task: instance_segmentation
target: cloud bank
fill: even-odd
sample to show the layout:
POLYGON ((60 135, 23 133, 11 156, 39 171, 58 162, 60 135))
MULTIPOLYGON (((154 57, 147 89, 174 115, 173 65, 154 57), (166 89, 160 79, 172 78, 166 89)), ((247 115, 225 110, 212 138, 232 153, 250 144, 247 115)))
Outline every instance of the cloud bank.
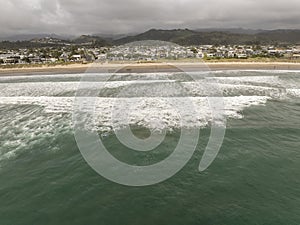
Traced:
POLYGON ((299 11, 300 5, 300 0, 290 0, 288 1, 278 0, 179 0, 95 0, 12 0, 1 0, 0 18, 1 36, 5 36, 17 34, 47 33, 68 34, 117 33, 122 33, 141 32, 151 28, 160 28, 164 29, 179 28, 231 28, 236 27, 258 29, 275 29, 282 28, 289 29, 293 28, 295 29, 299 28, 300 15, 299 11))

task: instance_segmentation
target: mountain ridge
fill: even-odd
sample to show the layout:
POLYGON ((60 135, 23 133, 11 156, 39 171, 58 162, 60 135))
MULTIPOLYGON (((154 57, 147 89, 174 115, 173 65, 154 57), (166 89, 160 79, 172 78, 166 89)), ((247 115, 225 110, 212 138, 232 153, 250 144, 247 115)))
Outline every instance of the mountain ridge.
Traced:
MULTIPOLYGON (((147 40, 158 40, 172 42, 181 45, 231 45, 235 44, 252 45, 277 45, 300 44, 300 30, 296 29, 259 30, 246 30, 241 28, 223 29, 222 31, 218 31, 218 29, 200 29, 196 30, 184 29, 173 29, 169 30, 159 29, 151 29, 145 32, 135 35, 127 36, 114 39, 115 38, 102 37, 95 35, 82 35, 78 37, 65 38, 55 34, 49 35, 36 35, 39 37, 28 40, 18 41, 4 41, 0 42, 0 48, 4 46, 24 47, 29 47, 49 45, 51 46, 68 44, 75 45, 98 47, 127 44, 131 42, 147 40)), ((27 38, 32 37, 30 34, 27 38)))

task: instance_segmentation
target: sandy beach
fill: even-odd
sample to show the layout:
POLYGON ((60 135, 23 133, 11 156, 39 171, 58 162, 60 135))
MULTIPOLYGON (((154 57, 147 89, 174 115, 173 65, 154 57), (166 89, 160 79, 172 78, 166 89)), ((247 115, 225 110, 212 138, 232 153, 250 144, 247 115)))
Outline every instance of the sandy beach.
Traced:
POLYGON ((0 76, 13 75, 27 75, 50 74, 58 74, 85 73, 91 73, 95 72, 104 73, 141 73, 164 72, 173 72, 184 71, 188 72, 197 71, 206 71, 213 70, 211 71, 234 70, 300 70, 300 63, 272 62, 268 63, 264 62, 260 63, 242 62, 232 62, 196 63, 183 63, 178 62, 174 63, 158 63, 114 64, 79 64, 51 66, 36 67, 20 68, 16 68, 0 69, 0 76))

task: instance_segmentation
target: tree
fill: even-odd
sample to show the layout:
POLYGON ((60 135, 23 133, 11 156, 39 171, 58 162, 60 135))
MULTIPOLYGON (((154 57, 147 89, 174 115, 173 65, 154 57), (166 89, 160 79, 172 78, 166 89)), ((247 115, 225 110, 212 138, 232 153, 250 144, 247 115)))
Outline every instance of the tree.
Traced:
POLYGON ((23 62, 30 63, 30 59, 27 57, 26 57, 22 60, 25 61, 23 62))
POLYGON ((52 52, 52 57, 57 58, 55 59, 59 59, 62 54, 63 53, 58 51, 58 50, 54 50, 56 51, 52 52))
POLYGON ((199 53, 198 52, 197 49, 193 47, 194 48, 189 49, 195 54, 199 53))

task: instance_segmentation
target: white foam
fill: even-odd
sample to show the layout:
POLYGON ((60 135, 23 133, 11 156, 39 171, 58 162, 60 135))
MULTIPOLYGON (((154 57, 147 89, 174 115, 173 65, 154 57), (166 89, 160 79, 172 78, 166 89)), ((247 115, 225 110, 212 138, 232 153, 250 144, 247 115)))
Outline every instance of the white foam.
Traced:
POLYGON ((74 96, 78 88, 87 88, 100 91, 124 87, 131 87, 127 91, 128 97, 133 97, 139 94, 142 96, 177 96, 181 94, 177 87, 180 85, 184 90, 184 94, 195 96, 212 96, 216 95, 219 96, 222 92, 225 96, 228 95, 232 96, 239 95, 263 95, 270 96, 280 90, 279 81, 276 77, 266 78, 268 77, 259 77, 253 78, 247 77, 243 77, 239 80, 238 78, 213 78, 205 82, 201 81, 195 82, 185 82, 175 83, 175 80, 149 80, 127 81, 94 82, 84 82, 83 85, 78 82, 49 82, 15 83, 0 83, 0 96, 4 97, 25 96, 31 96, 35 97, 42 96, 74 96), (274 86, 270 86, 272 80, 274 86))
MULTIPOLYGON (((50 141, 56 139, 55 133, 60 134, 70 130, 70 121, 66 121, 61 115, 57 114, 43 114, 38 110, 34 108, 29 109, 31 110, 26 109, 25 111, 21 110, 11 110, 10 113, 1 116, 0 121, 1 125, 0 130, 0 135, 2 138, 0 141, 0 161, 13 158, 17 156, 19 151, 23 151, 27 149, 30 150, 30 146, 38 144, 42 140, 48 140, 50 144, 55 142, 50 141)), ((52 144, 50 147, 51 151, 55 150, 55 152, 58 148, 52 144)), ((43 145, 43 148, 40 150, 46 150, 48 146, 43 145)), ((32 103, 32 101, 28 100, 23 103, 32 103)), ((16 103, 16 101, 12 99, 12 103, 16 103)))
POLYGON ((287 95, 294 97, 300 97, 300 89, 287 89, 287 95))
POLYGON ((133 84, 154 84, 173 83, 176 81, 172 80, 166 80, 162 81, 154 80, 146 80, 142 81, 121 81, 109 82, 111 81, 105 82, 83 82, 84 85, 80 85, 80 82, 36 82, 14 83, 0 83, 0 96, 12 96, 10 97, 17 96, 52 96, 63 95, 66 93, 71 92, 73 96, 79 87, 84 87, 86 88, 99 90, 106 89, 110 89, 117 88, 125 86, 129 86, 133 84))
POLYGON ((30 75, 10 76, 0 76, 0 81, 2 82, 9 81, 11 82, 21 80, 38 80, 55 79, 59 79, 57 80, 64 79, 83 79, 99 78, 108 79, 116 76, 121 78, 124 77, 129 76, 150 79, 155 79, 160 80, 167 79, 175 73, 132 73, 128 74, 124 73, 120 74, 121 73, 79 73, 77 74, 64 74, 44 75, 30 75))
POLYGON ((75 78, 83 76, 85 74, 59 74, 55 75, 29 75, 11 76, 0 76, 0 80, 3 81, 7 80, 7 81, 23 79, 33 79, 54 78, 75 78))
POLYGON ((209 77, 206 79, 211 79, 219 83, 236 84, 248 83, 267 84, 279 84, 280 82, 279 77, 277 76, 240 76, 236 77, 209 77))
MULTIPOLYGON (((240 71, 228 72, 227 70, 225 75, 233 75, 221 77, 222 72, 217 72, 218 77, 209 77, 201 75, 216 72, 200 72, 197 81, 175 82, 176 73, 130 74, 116 75, 109 82, 85 82, 83 86, 94 89, 108 91, 108 96, 125 88, 127 93, 122 98, 112 97, 95 97, 95 114, 90 128, 103 132, 111 131, 112 127, 119 130, 127 124, 142 126, 154 130, 160 130, 165 129, 172 130, 183 126, 189 128, 208 126, 212 121, 212 103, 224 103, 224 117, 238 119, 243 118, 242 110, 257 105, 265 105, 267 101, 273 99, 300 98, 299 80, 292 75, 287 79, 279 74, 292 71, 266 71, 277 75, 266 75, 260 71, 254 71, 260 74, 240 76, 240 71), (186 91, 187 97, 177 96, 175 85, 179 85, 186 91), (129 109, 129 116, 127 121, 121 116, 129 109), (182 109, 185 116, 183 123, 178 105, 182 109), (216 97, 223 93, 224 98, 216 97), (128 81, 121 81, 127 76, 128 81), (136 81, 133 76, 137 76, 136 81)), ((0 77, 0 80, 4 83, 0 83, 0 106, 10 107, 10 105, 31 105, 39 107, 26 107, 24 112, 13 111, 4 115, 0 119, 1 126, 0 131, 1 137, 5 137, 0 144, 0 160, 15 157, 19 151, 33 144, 44 138, 55 138, 54 132, 63 132, 72 127, 71 115, 74 109, 75 97, 72 97, 81 83, 70 79, 78 78, 84 74, 69 75, 64 74, 60 75, 43 75, 38 77, 30 76, 8 77, 0 77), (65 78, 64 82, 42 82, 50 78, 65 78), (6 78, 10 82, 15 80, 15 83, 5 83, 6 78), (17 83, 24 78, 28 82, 17 83)), ((221 125, 224 121, 220 116, 219 121, 221 125)), ((102 75, 110 77, 111 73, 102 75)))
POLYGON ((225 74, 229 75, 231 74, 235 75, 237 74, 239 75, 244 72, 260 73, 269 74, 277 74, 294 73, 300 73, 300 70, 283 70, 285 69, 280 70, 276 69, 272 70, 256 69, 241 69, 237 70, 225 70, 211 71, 212 73, 219 74, 225 74))
MULTIPOLYGON (((103 132, 110 132, 112 128, 121 129, 127 125, 136 125, 141 126, 158 131, 165 129, 172 131, 174 129, 183 127, 190 128, 198 128, 206 126, 212 121, 212 109, 206 97, 189 97, 187 98, 156 98, 95 98, 95 114, 91 124, 87 120, 85 126, 88 129, 94 129, 103 132), (129 110, 129 116, 127 121, 122 119, 122 116, 127 109, 129 110), (182 121, 182 115, 176 107, 179 105, 184 111, 184 120, 182 121), (191 104, 194 109, 191 114, 191 104)), ((12 111, 12 113, 6 114, 0 119, 2 126, 0 129, 0 135, 4 138, 0 147, 0 160, 10 159, 16 157, 19 152, 33 145, 38 144, 40 140, 55 138, 55 133, 60 134, 64 132, 70 132, 72 125, 71 115, 73 111, 75 98, 71 97, 19 97, 0 97, 0 105, 8 105, 8 107, 25 105, 38 106, 43 108, 29 108, 24 111, 12 111)), ((224 113, 227 118, 242 118, 241 111, 245 108, 255 105, 265 104, 269 97, 253 96, 241 96, 239 97, 228 97, 224 98, 224 113)), ((217 102, 221 99, 211 98, 212 102, 217 102)), ((51 149, 57 151, 57 147, 51 145, 51 149)), ((224 126, 222 117, 219 124, 224 126)))
MULTIPOLYGON (((125 110, 130 109, 130 113, 129 124, 138 124, 149 128, 154 129, 153 125, 149 122, 154 120, 154 118, 163 118, 164 128, 176 128, 181 126, 180 116, 176 110, 176 107, 170 107, 170 102, 179 104, 181 108, 185 109, 184 115, 189 115, 190 110, 190 104, 194 107, 196 114, 190 115, 192 117, 190 123, 188 121, 182 126, 189 127, 202 127, 207 125, 211 120, 212 109, 207 97, 188 97, 186 98, 121 98, 117 100, 114 98, 96 98, 95 105, 95 115, 96 121, 99 126, 110 127, 113 125, 111 120, 115 120, 116 126, 120 128, 126 125, 126 121, 119 120, 116 118, 123 118, 117 114, 119 113, 123 114, 125 110), (116 114, 113 119, 112 112, 116 114)), ((0 104, 31 105, 35 105, 44 107, 46 113, 73 113, 74 98, 70 97, 0 97, 0 104)), ((232 118, 241 118, 240 112, 244 109, 253 105, 265 104, 269 97, 261 96, 238 96, 240 97, 211 98, 211 102, 224 102, 224 111, 226 116, 232 118)))

